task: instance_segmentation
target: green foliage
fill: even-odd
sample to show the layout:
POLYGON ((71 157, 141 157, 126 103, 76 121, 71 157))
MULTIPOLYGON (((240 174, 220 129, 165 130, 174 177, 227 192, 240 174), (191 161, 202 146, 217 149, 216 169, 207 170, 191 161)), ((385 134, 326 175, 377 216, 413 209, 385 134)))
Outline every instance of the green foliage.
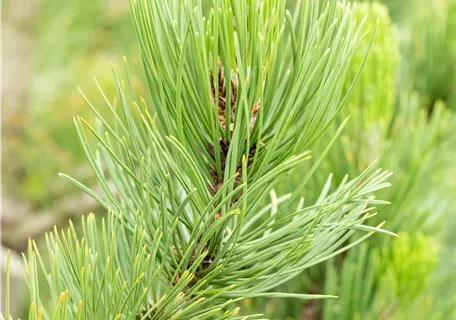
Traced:
MULTIPOLYGON (((348 112, 353 118, 354 125, 358 126, 359 134, 358 138, 363 139, 362 134, 368 135, 375 134, 374 129, 370 126, 375 126, 377 131, 385 131, 388 123, 394 113, 394 109, 396 96, 396 84, 397 68, 399 61, 399 51, 395 28, 391 23, 387 8, 378 2, 367 3, 358 3, 354 8, 354 14, 359 22, 365 17, 369 17, 363 27, 365 31, 372 30, 376 30, 375 39, 370 49, 368 58, 358 83, 347 104, 348 112)), ((364 50, 358 50, 351 63, 350 72, 350 76, 346 84, 347 88, 351 83, 360 67, 364 58, 364 50)), ((361 47, 366 48, 370 45, 367 37, 362 43, 361 47)))
MULTIPOLYGON (((363 35, 352 20, 350 12, 337 2, 329 6, 326 14, 317 19, 322 8, 317 4, 302 3, 296 11, 295 18, 285 13, 285 2, 269 1, 260 6, 254 0, 249 6, 260 10, 247 12, 247 4, 225 4, 222 0, 218 9, 212 12, 206 23, 201 17, 201 11, 194 12, 184 5, 183 12, 174 14, 173 19, 164 19, 163 14, 177 12, 177 4, 164 7, 158 4, 153 7, 139 1, 134 3, 132 11, 143 54, 146 73, 153 101, 165 133, 173 135, 189 149, 195 159, 201 159, 200 150, 207 150, 209 143, 214 147, 216 161, 215 167, 218 178, 225 180, 235 173, 243 154, 248 158, 250 152, 254 153, 256 162, 251 164, 249 177, 260 176, 292 155, 298 154, 312 147, 344 100, 340 90, 344 82, 348 64, 363 35), (221 152, 220 139, 231 145, 236 145, 227 156, 227 167, 223 177, 222 166, 223 159, 216 156, 221 152), (290 29, 285 39, 284 32, 287 21, 290 29), (232 25, 233 18, 241 25, 232 25), (262 143, 268 144, 268 148, 261 148, 262 143), (179 62, 176 68, 170 66, 179 62), (189 134, 183 134, 185 127, 189 134)), ((201 171, 208 171, 208 164, 200 161, 201 171)))
MULTIPOLYGON (((364 3, 357 4, 354 11, 359 22, 364 15, 368 17, 362 31, 377 30, 374 42, 370 45, 369 39, 365 39, 361 45, 362 50, 358 50, 350 63, 349 76, 344 87, 348 88, 355 77, 363 60, 365 50, 369 45, 371 49, 364 68, 359 80, 358 84, 347 103, 347 108, 340 113, 342 117, 351 116, 350 120, 341 135, 340 142, 336 143, 323 164, 329 172, 335 175, 336 181, 340 181, 345 174, 356 175, 367 167, 373 161, 380 158, 383 154, 385 146, 383 142, 387 137, 392 120, 395 113, 396 87, 396 77, 399 58, 399 51, 394 29, 389 18, 387 8, 377 2, 368 4, 364 3)), ((337 127, 333 125, 327 139, 334 133, 337 127)), ((325 177, 319 175, 320 184, 324 182, 325 177)))
MULTIPOLYGON (((80 239, 71 223, 66 233, 56 230, 46 237, 51 262, 49 268, 47 268, 35 243, 30 242, 28 258, 24 257, 28 284, 32 299, 29 317, 33 319, 47 318, 68 319, 94 319, 109 316, 116 319, 165 319, 171 317, 182 319, 211 319, 214 314, 218 314, 219 308, 229 304, 236 300, 228 300, 216 307, 201 309, 218 297, 214 293, 207 299, 202 296, 208 288, 199 292, 200 286, 194 286, 185 291, 188 297, 181 292, 190 285, 195 276, 188 271, 176 276, 167 291, 162 288, 166 281, 160 271, 160 260, 167 259, 158 251, 160 239, 167 236, 159 231, 150 236, 139 224, 135 230, 129 230, 126 224, 121 223, 117 216, 111 214, 106 222, 102 220, 101 229, 97 226, 95 216, 90 214, 87 219, 82 219, 83 233, 84 237, 80 239), (42 305, 37 277, 40 268, 42 268, 52 296, 56 297, 47 308, 37 308, 42 305), (152 308, 147 306, 147 296, 157 299, 152 308), (187 308, 179 308, 184 304, 187 308), (153 247, 149 252, 148 246, 153 247), (153 243, 148 245, 149 240, 153 243)), ((233 310, 220 314, 220 319, 231 318, 238 311, 233 310)))
MULTIPOLYGON (((363 72, 360 78, 360 83, 349 100, 347 111, 343 110, 342 115, 352 114, 351 119, 322 162, 304 194, 311 200, 318 198, 317 190, 323 188, 327 174, 333 174, 335 182, 342 181, 347 173, 354 176, 375 159, 395 173, 391 178, 392 187, 378 193, 381 198, 390 201, 392 205, 379 207, 377 216, 372 219, 371 224, 386 221, 388 229, 394 232, 409 232, 412 239, 419 238, 416 231, 423 231, 427 235, 421 243, 429 242, 430 249, 422 245, 415 247, 415 255, 426 256, 433 245, 433 238, 443 240, 445 225, 454 205, 454 171, 453 167, 454 141, 450 136, 455 127, 450 113, 441 101, 436 102, 431 115, 425 107, 427 99, 415 94, 400 93, 396 103, 395 88, 399 51, 394 28, 388 18, 386 8, 375 2, 368 4, 360 4, 355 8, 359 12, 370 12, 366 25, 373 24, 380 16, 384 22, 380 24, 363 72)), ((395 275, 399 275, 406 266, 395 263, 396 257, 383 254, 398 242, 386 237, 374 237, 368 246, 350 252, 347 258, 339 257, 329 264, 326 270, 314 270, 315 278, 312 283, 325 283, 325 293, 340 295, 339 301, 327 300, 314 308, 324 313, 326 319, 378 319, 383 317, 382 312, 389 313, 388 306, 392 306, 393 300, 407 294, 394 292, 395 275), (380 260, 388 266, 391 279, 380 287, 385 277, 374 269, 374 264, 380 266, 380 260)), ((436 305, 431 296, 438 293, 428 286, 425 290, 416 290, 416 297, 406 300, 400 309, 395 310, 393 318, 415 314, 420 318, 419 310, 435 317, 443 307, 436 305)), ((425 276, 411 274, 410 286, 415 282, 422 281, 425 276)), ((432 274, 439 267, 432 263, 428 266, 427 274, 432 274)), ((291 190, 300 183, 298 179, 292 184, 288 183, 285 190, 291 190)), ((333 125, 324 141, 328 141, 337 128, 333 125)), ((301 287, 311 288, 305 278, 301 287)), ((355 58, 351 64, 356 69, 359 64, 355 58)), ((412 253, 403 251, 399 253, 405 257, 412 253)), ((448 278, 454 279, 455 275, 448 272, 448 278)), ((308 305, 302 305, 301 309, 306 309, 308 305)), ((419 262, 424 267, 426 263, 419 262)))
MULTIPOLYGON (((358 319, 408 319, 414 316, 421 319, 425 314, 436 317, 440 309, 433 303, 431 291, 423 292, 423 288, 414 288, 413 284, 427 285, 425 281, 435 269, 436 260, 435 241, 428 237, 422 238, 414 233, 418 230, 424 230, 432 235, 435 231, 438 238, 442 239, 442 229, 453 204, 453 191, 451 177, 454 173, 452 166, 453 141, 449 140, 451 129, 450 115, 442 103, 437 103, 430 118, 417 95, 408 96, 403 95, 399 102, 397 114, 389 120, 383 135, 379 135, 371 144, 361 147, 358 138, 342 141, 344 146, 337 155, 329 154, 330 159, 344 159, 354 171, 359 165, 359 161, 368 156, 379 157, 382 164, 396 173, 392 179, 393 187, 380 196, 392 202, 391 206, 379 208, 379 218, 389 221, 388 227, 395 232, 402 231, 412 232, 410 238, 419 240, 415 247, 408 245, 409 238, 397 240, 390 246, 387 241, 381 241, 386 245, 380 257, 375 249, 358 250, 360 254, 353 260, 348 259, 342 262, 340 291, 328 290, 336 285, 335 275, 328 275, 327 290, 333 294, 340 292, 341 299, 336 303, 329 302, 325 304, 326 319, 332 319, 335 312, 340 312, 338 319, 352 319, 358 313, 358 319), (375 273, 371 268, 381 260, 385 265, 381 275, 375 273), (354 153, 348 152, 348 146, 358 142, 354 153), (358 301, 351 291, 363 293, 358 301), (405 259, 413 264, 398 263, 398 259, 405 259), (384 255, 388 251, 397 253, 392 255, 384 255), (400 277, 404 274, 408 274, 407 280, 400 277), (362 288, 352 288, 358 283, 362 288), (358 279, 364 279, 361 284, 358 279)), ((343 169, 332 166, 333 171, 339 172, 343 169)), ((332 268, 326 272, 335 272, 332 268)))
MULTIPOLYGON (((379 41, 374 41, 370 55, 367 60, 365 72, 360 77, 361 86, 348 102, 348 110, 341 112, 352 116, 347 126, 322 163, 315 179, 311 181, 315 186, 309 190, 318 190, 323 186, 327 175, 332 172, 336 181, 341 181, 347 173, 354 175, 363 170, 375 159, 395 173, 391 180, 394 186, 383 192, 380 196, 394 204, 378 208, 380 221, 387 220, 393 232, 436 228, 451 206, 452 179, 444 179, 452 174, 452 146, 454 141, 450 139, 454 124, 451 120, 451 114, 442 102, 437 102, 431 115, 422 107, 426 103, 416 94, 401 93, 395 105, 395 90, 391 87, 395 80, 398 50, 394 37, 394 30, 388 21, 378 29, 379 41), (386 60, 382 64, 389 73, 380 79, 372 76, 379 67, 375 61, 386 60), (361 90, 363 82, 365 88, 372 87, 372 90, 361 90), (386 55, 393 58, 387 62, 386 55), (377 94, 372 98, 372 92, 377 94)), ((376 3, 358 5, 356 10, 386 14, 385 8, 376 3)), ((378 16, 372 13, 367 21, 376 21, 378 16)), ((306 195, 313 199, 319 194, 310 193, 306 195)), ((358 64, 355 59, 352 65, 356 68, 358 64)), ((334 125, 329 132, 335 132, 336 128, 334 125)))
MULTIPOLYGON (((113 67, 114 85, 108 85, 104 77, 92 87, 102 95, 94 99, 94 92, 86 89, 82 99, 62 97, 55 100, 80 106, 83 99, 93 114, 75 118, 78 137, 100 188, 99 193, 65 174, 60 175, 97 200, 110 214, 103 220, 92 214, 82 219, 81 230, 70 222, 69 230, 48 233, 44 249, 31 240, 22 265, 30 293, 29 319, 259 319, 264 312, 268 318, 377 319, 447 319, 456 314, 454 251, 443 242, 452 240, 442 230, 453 227, 449 218, 454 204, 454 121, 441 98, 450 104, 454 94, 455 0, 446 0, 424 5, 422 0, 409 2, 406 9, 419 14, 404 14, 404 4, 386 0, 400 26, 393 25, 385 5, 373 1, 351 5, 344 1, 301 1, 291 14, 285 0, 215 0, 211 11, 207 1, 130 0, 130 8, 146 78, 145 85, 132 76, 127 63, 124 82, 113 67), (379 236, 363 242, 375 232, 400 234, 399 238, 379 236), (377 161, 395 174, 375 169, 377 161), (146 99, 136 95, 147 87, 146 99), (381 229, 386 219, 389 232, 381 229), (279 196, 274 189, 286 192, 279 196)), ((98 39, 80 60, 71 63, 71 70, 86 72, 88 66, 97 73, 104 59, 88 59, 93 48, 111 43, 110 35, 130 31, 123 23, 115 30, 100 1, 85 1, 71 6, 62 18, 43 26, 56 33, 53 23, 64 27, 72 45, 87 34, 98 39), (88 25, 81 27, 81 17, 72 13, 87 8, 88 25)), ((49 52, 44 42, 41 59, 48 53, 61 69, 71 58, 70 52, 49 52)), ((66 123, 55 127, 55 143, 60 148, 68 144, 66 123)), ((41 98, 47 89, 37 84, 36 90, 41 98)), ((37 114, 49 120, 53 110, 37 114)), ((67 75, 61 82, 71 85, 73 78, 67 75)), ((45 77, 48 65, 39 63, 45 77)), ((111 51, 119 49, 113 42, 111 51)))
POLYGON ((420 1, 414 6, 413 15, 413 19, 403 22, 401 26, 404 37, 403 42, 403 52, 408 58, 403 61, 404 75, 407 75, 401 79, 405 84, 404 88, 410 88, 419 92, 426 101, 427 107, 431 109, 433 105, 438 99, 449 102, 454 102, 454 92, 456 84, 456 25, 455 21, 456 13, 456 1, 452 0, 444 0, 431 2, 425 1, 420 1))
MULTIPOLYGON (((152 109, 147 106, 145 99, 136 97, 127 65, 126 81, 121 81, 113 72, 119 107, 105 99, 112 116, 107 117, 84 97, 97 118, 94 125, 79 117, 74 120, 84 151, 102 190, 100 195, 65 174, 60 175, 92 196, 111 213, 99 232, 93 214, 83 224, 82 235, 71 225, 67 233, 56 231, 47 238, 47 249, 51 264, 49 270, 37 246, 32 242, 24 259, 31 298, 30 319, 91 319, 103 316, 119 319, 236 319, 259 318, 255 314, 245 317, 236 316, 238 309, 228 307, 231 303, 244 298, 265 297, 308 299, 333 298, 325 295, 269 291, 298 275, 304 270, 341 253, 377 232, 390 233, 365 224, 372 216, 372 205, 385 203, 372 197, 373 193, 388 186, 389 173, 370 165, 357 178, 340 180, 333 189, 330 176, 326 181, 317 200, 307 206, 302 199, 295 208, 293 203, 314 175, 321 158, 301 177, 302 181, 292 194, 277 197, 271 189, 283 180, 310 157, 310 153, 349 97, 360 72, 353 75, 352 84, 347 87, 347 77, 352 59, 366 35, 362 22, 357 21, 348 4, 332 1, 322 5, 318 2, 301 2, 293 15, 285 10, 285 1, 217 1, 208 18, 204 18, 201 7, 192 1, 158 1, 131 0, 131 8, 152 100, 152 109), (52 299, 51 305, 44 305, 39 284, 39 269, 44 273, 52 299), (270 204, 262 205, 270 193, 270 204)), ((342 125, 324 146, 323 157, 342 129, 342 125)))
POLYGON ((372 308, 374 313, 373 318, 380 317, 394 318, 395 313, 407 315, 411 313, 406 308, 413 308, 412 302, 420 297, 427 285, 438 258, 439 245, 435 239, 426 237, 419 233, 415 235, 400 234, 398 239, 392 242, 392 246, 383 249, 380 260, 382 261, 380 268, 381 276, 377 276, 380 280, 372 308), (389 310, 384 306, 390 306, 389 310))
POLYGON ((381 212, 391 223, 390 228, 396 231, 400 230, 404 231, 423 230, 427 232, 435 232, 440 229, 452 207, 453 196, 452 181, 451 177, 454 171, 452 164, 453 150, 453 142, 450 138, 455 123, 451 121, 451 114, 441 102, 436 104, 431 118, 416 95, 402 99, 400 111, 394 120, 389 138, 385 149, 380 160, 385 166, 389 166, 397 172, 392 183, 396 186, 393 190, 384 196, 395 204, 381 212))
POLYGON ((421 318, 419 312, 428 312, 430 302, 424 303, 431 298, 424 293, 436 265, 438 257, 439 245, 435 239, 427 237, 419 233, 415 235, 410 235, 406 233, 401 233, 398 238, 393 241, 391 246, 380 249, 364 244, 349 252, 348 256, 344 259, 340 272, 331 262, 327 264, 326 275, 327 279, 325 291, 330 292, 340 291, 344 298, 325 303, 322 319, 406 319, 414 314, 421 318))

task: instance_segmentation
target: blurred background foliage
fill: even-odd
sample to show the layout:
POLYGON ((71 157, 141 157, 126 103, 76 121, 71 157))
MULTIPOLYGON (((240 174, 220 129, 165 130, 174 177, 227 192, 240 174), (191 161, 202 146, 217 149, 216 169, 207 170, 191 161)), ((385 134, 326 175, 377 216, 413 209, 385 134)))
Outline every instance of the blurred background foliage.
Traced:
MULTIPOLYGON (((399 239, 375 235, 364 244, 314 269, 279 289, 291 292, 325 293, 341 296, 336 300, 302 302, 291 300, 248 300, 242 305, 244 312, 264 312, 267 317, 279 319, 456 319, 456 213, 454 208, 456 195, 456 156, 455 117, 452 112, 456 107, 456 0, 384 0, 359 2, 353 8, 361 21, 368 14, 365 29, 368 33, 358 55, 352 60, 352 70, 356 70, 362 63, 363 52, 371 45, 371 50, 358 84, 340 117, 322 140, 327 141, 342 120, 350 114, 351 119, 317 171, 318 175, 306 190, 305 201, 315 201, 330 172, 337 185, 347 174, 353 178, 372 161, 378 158, 381 167, 393 171, 392 186, 379 195, 393 204, 378 207, 377 222, 387 221, 385 228, 399 234, 399 239), (372 46, 371 40, 378 21, 378 28, 372 46)), ((4 91, 2 115, 2 180, 3 188, 2 243, 19 251, 24 250, 29 236, 36 236, 51 229, 54 224, 66 224, 68 218, 99 210, 95 203, 80 196, 80 192, 58 177, 57 172, 68 173, 89 185, 95 181, 87 165, 72 122, 73 116, 93 117, 77 89, 78 85, 97 107, 105 105, 92 76, 96 79, 113 103, 115 95, 109 63, 120 66, 124 55, 128 58, 137 92, 147 93, 140 58, 126 0, 81 0, 75 1, 47 0, 2 1, 4 46, 9 47, 2 58, 4 65, 18 61, 17 67, 4 68, 3 74, 15 87, 4 91), (25 15, 25 6, 34 6, 34 10, 25 15), (27 45, 21 50, 20 40, 27 45)), ((292 192, 298 182, 291 177, 276 193, 292 192)), ((316 159, 322 150, 313 150, 316 159)))
MULTIPOLYGON (((21 152, 24 163, 19 164, 25 168, 23 196, 33 201, 40 206, 45 206, 56 197, 60 197, 70 191, 67 184, 60 181, 50 185, 48 183, 60 171, 84 170, 83 154, 72 122, 73 115, 80 114, 84 117, 90 117, 91 113, 77 90, 78 85, 87 95, 96 98, 94 104, 101 101, 92 77, 96 77, 101 86, 105 89, 109 97, 113 97, 114 90, 108 63, 121 64, 122 54, 128 55, 130 59, 136 59, 136 65, 140 64, 137 52, 134 32, 129 19, 128 8, 124 1, 88 0, 66 2, 48 0, 40 2, 37 20, 35 55, 35 73, 30 89, 29 118, 32 123, 28 136, 30 141, 25 144, 21 152)), ((142 81, 138 80, 134 83, 140 88, 142 81)))

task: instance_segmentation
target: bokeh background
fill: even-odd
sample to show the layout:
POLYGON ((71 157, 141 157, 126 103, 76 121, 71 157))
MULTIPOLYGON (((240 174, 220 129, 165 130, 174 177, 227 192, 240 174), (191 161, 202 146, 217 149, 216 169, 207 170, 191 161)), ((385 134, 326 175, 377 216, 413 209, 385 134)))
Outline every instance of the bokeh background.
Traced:
MULTIPOLYGON (((95 182, 79 143, 72 119, 76 114, 88 118, 93 117, 78 89, 78 85, 96 106, 105 105, 93 78, 94 76, 110 100, 115 99, 115 92, 111 79, 111 68, 122 67, 124 56, 128 58, 135 89, 147 98, 147 89, 141 68, 139 50, 129 15, 128 0, 2 0, 2 7, 2 144, 2 207, 1 228, 2 254, 8 248, 12 248, 16 260, 20 259, 19 254, 26 249, 29 236, 43 242, 43 234, 57 225, 66 225, 69 218, 78 222, 80 216, 89 212, 103 213, 95 202, 58 176, 58 172, 66 173, 95 188, 95 182)), ((432 121, 436 103, 445 109, 445 121, 437 125, 417 126, 408 131, 389 135, 388 142, 394 144, 388 157, 400 176, 402 170, 419 181, 407 178, 403 189, 412 195, 403 198, 393 193, 388 195, 404 202, 399 206, 393 207, 387 214, 396 224, 397 230, 410 229, 424 234, 406 234, 391 252, 384 253, 398 269, 408 267, 399 276, 389 269, 383 272, 395 274, 394 279, 406 287, 415 285, 413 297, 397 295, 386 303, 401 305, 400 299, 410 300, 409 305, 399 313, 390 313, 384 317, 380 315, 371 318, 407 319, 411 308, 429 300, 429 314, 442 319, 452 319, 456 305, 456 294, 450 282, 456 282, 456 235, 453 231, 456 226, 456 209, 453 210, 456 193, 454 171, 446 167, 456 153, 456 146, 453 129, 455 120, 450 111, 456 109, 456 0, 384 0, 387 21, 391 28, 394 39, 388 34, 380 40, 387 46, 397 45, 398 51, 397 64, 394 68, 394 83, 384 84, 393 87, 393 104, 413 104, 422 116, 422 122, 432 121), (437 126, 439 137, 431 142, 432 152, 426 162, 426 170, 422 169, 422 163, 411 159, 419 160, 428 136, 432 135, 437 126), (412 279, 407 279, 407 274, 417 266, 401 261, 411 254, 415 254, 417 263, 424 266, 425 270, 412 279), (401 228, 414 219, 414 212, 422 214, 433 222, 431 227, 420 225, 401 228), (423 275, 434 284, 428 288, 423 282, 423 275), (403 212, 409 212, 410 218, 396 219, 403 212), (394 158, 397 149, 402 156, 394 158), (446 301, 442 304, 433 303, 442 299, 446 301)), ((244 307, 265 312, 278 319, 320 319, 322 305, 272 301, 250 302, 244 307), (318 317, 313 309, 319 309, 318 317)), ((23 316, 28 306, 26 288, 22 282, 19 268, 13 262, 13 297, 16 316, 23 316)), ((397 58, 384 53, 385 61, 378 61, 377 69, 386 68, 389 60, 397 58)), ((308 275, 301 286, 306 290, 314 275, 308 275)), ((346 172, 357 172, 359 168, 346 166, 346 172)), ((379 149, 375 142, 369 141, 369 148, 379 149)), ((337 153, 332 153, 332 163, 338 162, 337 153)), ((422 313, 413 319, 427 319, 422 313)), ((350 279, 349 270, 345 270, 346 279, 350 279)), ((342 282, 337 290, 345 288, 342 282)), ((328 265, 328 270, 338 266, 328 265)), ((366 146, 365 154, 371 153, 366 146)), ((378 90, 386 88, 379 85, 378 90)))

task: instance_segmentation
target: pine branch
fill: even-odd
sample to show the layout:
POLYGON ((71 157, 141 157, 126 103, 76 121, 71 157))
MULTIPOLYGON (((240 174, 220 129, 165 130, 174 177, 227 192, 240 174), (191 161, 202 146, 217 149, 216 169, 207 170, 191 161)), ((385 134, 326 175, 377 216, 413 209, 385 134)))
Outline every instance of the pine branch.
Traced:
MULTIPOLYGON (((203 17, 200 1, 131 0, 131 10, 143 57, 144 67, 152 98, 152 107, 133 92, 127 65, 126 82, 120 81, 113 67, 113 76, 120 103, 119 109, 107 103, 114 116, 110 122, 85 98, 98 118, 94 126, 78 116, 74 121, 87 158, 103 192, 97 193, 66 175, 62 176, 90 195, 110 212, 108 220, 101 222, 101 232, 93 215, 82 221, 82 231, 79 236, 72 223, 66 233, 56 230, 46 238, 51 267, 47 268, 35 243, 30 241, 28 254, 24 256, 24 265, 32 300, 30 318, 92 319, 106 316, 117 319, 240 319, 233 304, 245 298, 266 297, 309 299, 326 299, 335 297, 317 294, 275 292, 270 290, 300 274, 304 270, 348 250, 376 232, 392 234, 382 229, 365 224, 374 215, 372 206, 386 203, 374 198, 371 194, 388 186, 389 172, 375 169, 375 162, 353 180, 343 179, 332 192, 330 175, 315 203, 304 206, 303 200, 296 205, 296 201, 345 125, 344 121, 313 166, 293 193, 277 198, 271 190, 310 158, 310 153, 348 98, 359 75, 360 69, 348 89, 344 89, 351 59, 365 35, 362 31, 363 22, 356 21, 348 4, 334 0, 322 6, 319 1, 302 2, 293 16, 285 10, 285 1, 245 1, 217 0, 208 18, 203 17), (44 308, 38 279, 39 269, 45 276, 54 305, 44 308), (88 133, 97 141, 95 145, 89 140, 88 133), (357 234, 357 241, 347 242, 357 234)), ((257 319, 262 315, 250 315, 242 319, 257 319)))

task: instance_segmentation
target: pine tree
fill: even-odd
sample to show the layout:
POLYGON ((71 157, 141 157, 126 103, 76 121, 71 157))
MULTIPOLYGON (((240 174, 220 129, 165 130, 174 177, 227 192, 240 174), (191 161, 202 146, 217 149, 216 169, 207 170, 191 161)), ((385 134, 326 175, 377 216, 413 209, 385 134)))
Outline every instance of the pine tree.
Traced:
POLYGON ((370 227, 366 222, 375 215, 372 206, 387 203, 374 198, 373 193, 388 186, 389 173, 370 164, 362 173, 350 180, 344 179, 334 189, 329 177, 314 202, 308 204, 300 197, 345 124, 337 115, 347 102, 359 77, 376 30, 367 32, 349 4, 342 1, 303 1, 292 14, 286 10, 286 2, 278 0, 257 1, 216 0, 209 15, 204 15, 200 1, 131 0, 131 10, 152 102, 136 96, 126 62, 126 81, 121 81, 114 67, 113 76, 118 95, 117 103, 110 101, 100 89, 112 114, 106 116, 84 96, 97 118, 94 125, 79 117, 75 119, 77 133, 102 191, 100 195, 64 173, 60 175, 94 198, 109 212, 101 221, 92 214, 82 218, 81 233, 71 221, 68 230, 56 230, 47 235, 45 252, 31 239, 23 264, 31 300, 29 319, 258 319, 259 313, 240 317, 236 303, 246 298, 266 297, 306 299, 331 299, 331 295, 283 292, 271 290, 297 277, 305 270, 350 249, 376 232, 391 233, 382 229, 383 222, 370 227), (292 176, 301 180, 294 192, 278 197, 271 189, 292 176), (310 151, 318 147, 321 151, 307 171, 299 170, 311 157, 310 151), (351 62, 361 49, 363 53, 355 74, 351 74, 351 62), (338 126, 328 141, 320 139, 333 124, 338 126), (367 38, 367 46, 359 46, 367 38))

